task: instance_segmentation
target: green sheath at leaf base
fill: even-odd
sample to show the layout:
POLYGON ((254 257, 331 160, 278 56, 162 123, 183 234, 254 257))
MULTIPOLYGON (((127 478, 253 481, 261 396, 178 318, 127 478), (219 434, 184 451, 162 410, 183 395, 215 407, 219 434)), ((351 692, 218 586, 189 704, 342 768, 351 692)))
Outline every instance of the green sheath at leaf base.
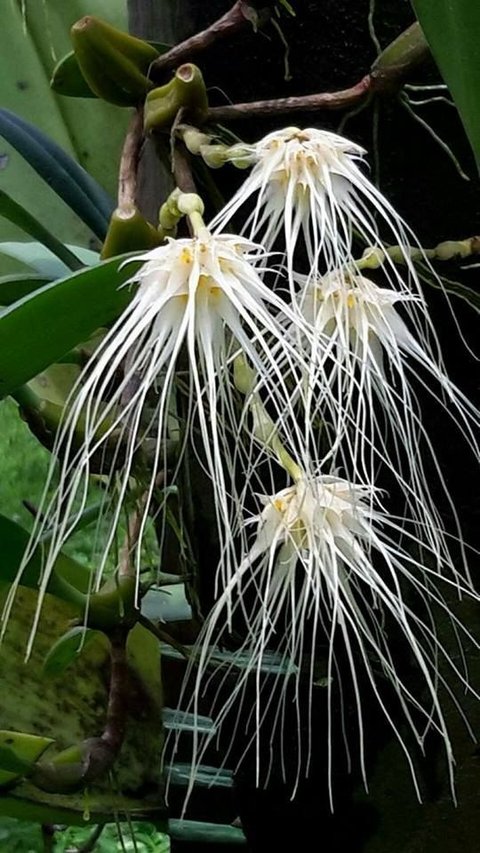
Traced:
POLYGON ((124 253, 153 249, 162 243, 161 236, 151 223, 146 220, 136 207, 130 205, 129 207, 117 208, 112 215, 107 234, 101 253, 101 259, 106 260, 124 253))
POLYGON ((170 128, 180 109, 185 110, 187 118, 195 124, 201 125, 205 122, 208 110, 208 99, 205 84, 200 69, 192 63, 186 63, 177 69, 174 77, 166 85, 156 88, 148 94, 145 102, 144 119, 145 131, 164 131, 170 128))
POLYGON ((77 60, 82 74, 90 89, 99 97, 111 103, 121 106, 128 106, 137 104, 153 86, 147 75, 151 64, 160 55, 149 43, 116 29, 105 22, 92 16, 85 16, 71 28, 71 36, 77 60))

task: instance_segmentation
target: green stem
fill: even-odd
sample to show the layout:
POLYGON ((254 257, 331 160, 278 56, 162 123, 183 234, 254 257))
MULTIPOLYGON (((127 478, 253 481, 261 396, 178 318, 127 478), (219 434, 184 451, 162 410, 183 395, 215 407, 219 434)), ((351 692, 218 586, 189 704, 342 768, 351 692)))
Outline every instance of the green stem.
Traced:
POLYGON ((444 241, 430 249, 408 246, 404 247, 394 246, 381 248, 371 247, 366 249, 361 259, 355 262, 355 268, 360 269, 378 269, 388 257, 396 263, 404 264, 407 256, 413 261, 423 261, 427 258, 431 260, 448 261, 458 258, 464 259, 476 255, 480 255, 480 236, 474 236, 463 240, 453 241, 444 241))

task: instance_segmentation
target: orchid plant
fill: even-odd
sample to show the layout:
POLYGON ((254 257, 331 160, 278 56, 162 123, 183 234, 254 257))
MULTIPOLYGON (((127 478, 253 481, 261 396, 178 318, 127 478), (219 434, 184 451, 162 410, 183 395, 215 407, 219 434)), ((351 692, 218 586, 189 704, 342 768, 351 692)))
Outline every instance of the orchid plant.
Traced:
MULTIPOLYGON (((53 455, 30 533, 17 530, 1 615, 3 644, 8 643, 27 589, 35 591, 28 618, 27 660, 35 656, 52 594, 74 609, 77 624, 59 642, 69 664, 101 636, 109 641, 110 675, 104 733, 44 761, 39 751, 8 783, 27 778, 40 789, 63 795, 106 778, 123 752, 127 722, 128 642, 140 631, 136 665, 150 702, 161 655, 177 654, 184 659, 184 677, 175 685, 179 704, 170 717, 163 761, 170 786, 179 775, 178 755, 185 756, 183 811, 207 769, 215 735, 230 738, 212 778, 254 756, 256 785, 269 778, 277 745, 285 782, 292 798, 314 762, 317 696, 326 708, 327 800, 335 810, 335 761, 342 748, 368 788, 367 748, 371 700, 402 749, 419 800, 423 799, 416 754, 425 750, 431 732, 443 743, 451 792, 455 799, 455 751, 445 704, 454 705, 469 727, 455 688, 480 698, 466 666, 464 645, 480 650, 480 642, 452 605, 452 597, 480 601, 471 576, 471 549, 424 408, 426 398, 478 466, 480 412, 448 374, 422 282, 425 272, 444 291, 431 255, 368 174, 367 153, 357 142, 319 126, 292 127, 280 117, 292 106, 278 101, 277 129, 249 144, 232 136, 210 106, 200 69, 187 60, 200 43, 252 19, 238 2, 218 25, 172 49, 137 39, 90 15, 73 26, 74 53, 56 68, 52 84, 72 96, 87 92, 116 105, 136 107, 121 157, 118 204, 104 222, 102 257, 86 270, 72 248, 46 242, 76 272, 27 296, 0 320, 18 351, 31 331, 30 306, 47 316, 57 298, 75 299, 76 321, 43 349, 34 342, 31 363, 1 375, 31 427, 53 455), (152 223, 139 209, 138 167, 146 135, 152 135, 163 158, 167 149, 175 186, 158 199, 158 222, 152 223), (182 589, 193 635, 186 644, 161 612, 151 615, 147 604, 152 593, 166 594, 170 583, 182 589), (242 177, 230 198, 213 212, 203 168, 236 168, 242 177), (96 523, 91 569, 76 565, 67 554, 71 537, 92 520, 96 523), (64 360, 70 373, 61 397, 39 398, 34 376, 42 371, 44 385, 64 360), (198 527, 207 516, 214 564, 208 578, 198 555, 198 527), (297 758, 287 762, 293 718, 297 758), (437 626, 439 618, 455 638, 453 650, 437 626), (342 720, 343 744, 335 738, 337 712, 342 720), (155 652, 144 651, 145 635, 155 643, 155 652), (174 77, 160 86, 165 71, 174 69, 174 77), (154 556, 145 557, 154 530, 154 556)), ((74 173, 96 214, 104 197, 84 175, 74 173)), ((475 251, 471 242, 445 244, 448 257, 475 251)), ((3 123, 16 141, 27 126, 7 116, 3 123)), ((294 14, 291 5, 282 1, 270 15, 294 14)), ((391 83, 402 87, 396 57, 391 83)), ((370 95, 362 80, 352 97, 370 95)))

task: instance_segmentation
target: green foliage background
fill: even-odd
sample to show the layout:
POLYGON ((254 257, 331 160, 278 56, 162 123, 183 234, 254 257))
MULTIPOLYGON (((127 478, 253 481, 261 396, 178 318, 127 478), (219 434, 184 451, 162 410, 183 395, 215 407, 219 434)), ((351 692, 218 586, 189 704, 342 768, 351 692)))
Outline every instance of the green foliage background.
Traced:
MULTIPOLYGON (((126 4, 120 0, 4 0, 2 6, 2 73, 0 77, 0 104, 31 122, 57 142, 82 165, 114 196, 118 166, 118 157, 128 119, 128 113, 103 102, 62 98, 51 91, 49 81, 56 62, 71 49, 69 30, 73 23, 87 13, 104 17, 116 26, 126 28, 126 4)), ((91 245, 91 234, 72 212, 54 196, 40 179, 13 148, 1 139, 0 144, 0 188, 9 193, 41 221, 48 221, 49 228, 63 241, 86 246, 91 245)), ((2 223, 2 239, 21 239, 16 227, 2 223)), ((1 262, 1 270, 12 266, 1 262)))

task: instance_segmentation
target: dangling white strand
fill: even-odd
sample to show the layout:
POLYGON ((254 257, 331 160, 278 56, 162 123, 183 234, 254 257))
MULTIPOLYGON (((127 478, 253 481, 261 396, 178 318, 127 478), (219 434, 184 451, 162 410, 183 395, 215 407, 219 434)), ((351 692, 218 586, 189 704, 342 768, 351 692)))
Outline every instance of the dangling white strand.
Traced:
MULTIPOLYGON (((416 321, 423 308, 422 298, 406 290, 400 291, 381 287, 365 277, 345 270, 338 270, 318 279, 308 278, 299 283, 298 306, 304 317, 316 329, 308 379, 308 419, 320 419, 331 441, 329 449, 319 452, 319 461, 344 468, 352 478, 374 485, 380 465, 392 472, 404 497, 409 516, 418 523, 428 546, 436 556, 439 564, 448 564, 455 571, 446 543, 440 514, 432 494, 434 487, 443 493, 459 534, 461 528, 454 503, 450 496, 431 440, 422 419, 422 411, 414 389, 415 384, 425 389, 455 425, 476 461, 480 458, 478 432, 480 413, 448 377, 430 349, 428 339, 421 334, 421 323, 416 321), (427 476, 427 467, 434 468, 427 476)), ((468 576, 468 570, 464 559, 463 571, 468 576)))
MULTIPOLYGON (((287 312, 293 325, 308 338, 308 327, 283 301, 264 284, 254 264, 266 255, 261 247, 234 235, 211 235, 202 224, 196 237, 174 240, 136 259, 144 263, 131 282, 139 284, 128 307, 106 335, 73 390, 55 444, 54 459, 60 461, 60 482, 51 499, 45 494, 29 545, 3 611, 4 630, 24 569, 47 528, 52 533, 43 568, 37 617, 56 559, 86 506, 93 458, 112 444, 114 458, 125 457, 116 477, 117 484, 107 534, 97 572, 98 586, 114 539, 138 452, 147 437, 154 439, 154 450, 147 477, 146 496, 136 557, 137 573, 140 567, 141 543, 159 469, 167 467, 165 452, 172 391, 180 353, 185 351, 189 376, 189 404, 185 432, 194 442, 193 418, 200 428, 202 457, 212 483, 221 551, 220 574, 225 585, 233 575, 233 537, 240 511, 235 490, 236 466, 242 462, 243 491, 253 475, 255 463, 249 452, 229 451, 233 439, 239 444, 238 425, 238 401, 229 365, 237 352, 243 352, 258 376, 258 386, 275 415, 291 410, 290 422, 296 430, 290 385, 285 378, 300 377, 307 365, 285 334, 277 315, 287 312), (147 421, 144 414, 150 391, 158 392, 147 421)), ((54 460, 49 479, 50 485, 54 475, 54 460)), ((37 621, 31 635, 29 649, 35 633, 37 621)))
MULTIPOLYGON (((398 245, 414 289, 419 287, 418 278, 410 258, 409 241, 418 242, 390 203, 368 178, 363 168, 365 151, 361 146, 335 133, 321 129, 288 127, 271 133, 256 143, 231 146, 229 160, 250 161, 253 167, 244 182, 211 223, 212 228, 222 230, 252 197, 255 206, 246 221, 242 232, 271 250, 280 234, 285 248, 287 267, 290 277, 297 268, 296 250, 299 238, 303 236, 312 275, 341 268, 352 261, 352 241, 355 236, 367 246, 383 248, 376 216, 385 227, 386 233, 383 239, 398 245)), ((393 262, 386 257, 387 273, 393 285, 398 283, 403 290, 403 283, 393 262)))
MULTIPOLYGON (((434 731, 443 739, 452 790, 454 758, 440 693, 445 691, 463 713, 440 668, 444 662, 464 686, 480 699, 436 633, 433 606, 448 617, 458 643, 462 634, 479 649, 479 645, 449 607, 440 590, 453 587, 478 601, 478 597, 466 579, 460 588, 457 580, 444 577, 435 552, 430 566, 429 552, 424 543, 387 515, 369 486, 355 485, 335 476, 303 476, 293 485, 263 500, 264 508, 256 519, 257 530, 253 543, 207 619, 194 650, 185 683, 185 699, 195 715, 199 715, 201 699, 212 685, 212 672, 221 674, 221 685, 215 684, 211 715, 218 730, 232 714, 238 719, 248 694, 252 704, 241 762, 253 744, 256 757, 257 784, 269 769, 261 765, 262 746, 279 733, 282 751, 290 735, 283 727, 293 679, 294 708, 299 724, 306 711, 300 707, 300 682, 309 678, 307 717, 310 729, 313 724, 311 710, 317 638, 324 634, 327 641, 328 777, 330 802, 333 809, 332 771, 333 767, 332 719, 334 694, 342 701, 342 684, 348 677, 338 664, 339 644, 345 653, 356 706, 359 764, 367 788, 364 737, 366 726, 360 678, 362 672, 405 755, 419 800, 421 796, 408 737, 403 732, 403 722, 422 751, 427 732, 434 731), (235 599, 235 609, 244 622, 246 638, 227 666, 215 662, 216 649, 230 635, 225 613, 235 599), (274 645, 290 674, 277 674, 275 688, 264 689, 263 664, 267 651, 274 645), (423 681, 423 691, 414 694, 399 671, 408 655, 423 681), (403 653, 396 659, 389 642, 388 625, 401 637, 403 653), (397 710, 385 697, 385 679, 398 703, 397 710), (236 667, 236 658, 249 662, 236 667), (247 693, 249 683, 256 696, 247 693), (414 556, 418 550, 426 561, 414 556)), ((196 771, 209 744, 194 730, 190 782, 186 802, 194 786, 196 771)), ((299 781, 310 765, 311 729, 307 735, 307 758, 302 762, 302 746, 299 742, 296 779, 287 779, 293 796, 299 781)), ((232 745, 221 756, 227 764, 232 745)))

